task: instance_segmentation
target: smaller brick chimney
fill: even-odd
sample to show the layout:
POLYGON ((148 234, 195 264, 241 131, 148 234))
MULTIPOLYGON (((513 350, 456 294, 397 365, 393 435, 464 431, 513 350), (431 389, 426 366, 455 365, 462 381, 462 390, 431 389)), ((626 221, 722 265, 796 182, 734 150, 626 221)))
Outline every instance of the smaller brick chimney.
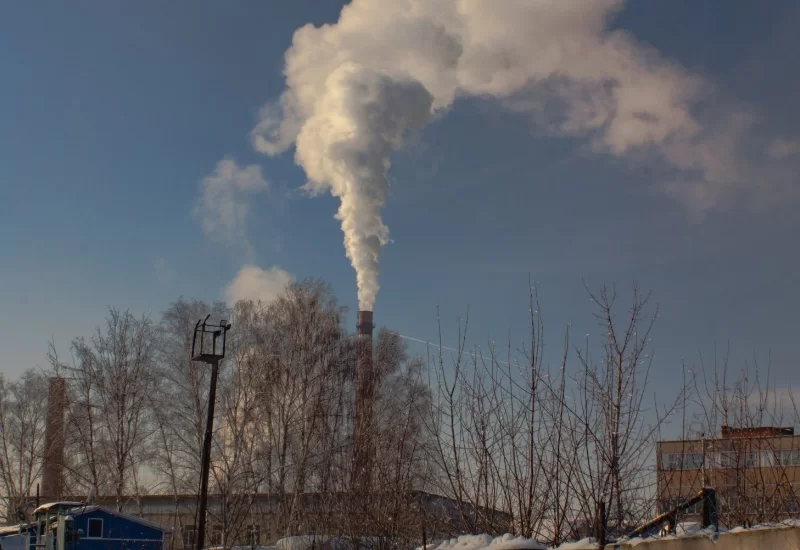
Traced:
POLYGON ((66 407, 66 380, 61 377, 51 377, 49 380, 46 417, 44 451, 42 473, 41 494, 43 498, 57 500, 62 496, 63 482, 64 449, 65 445, 64 428, 64 418, 66 407))

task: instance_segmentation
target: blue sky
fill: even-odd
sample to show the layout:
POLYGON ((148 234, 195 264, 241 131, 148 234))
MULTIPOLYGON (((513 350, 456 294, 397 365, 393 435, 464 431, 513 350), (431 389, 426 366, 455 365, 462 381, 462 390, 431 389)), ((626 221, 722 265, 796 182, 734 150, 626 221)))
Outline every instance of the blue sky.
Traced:
MULTIPOLYGON (((64 355, 73 336, 86 335, 102 321, 108 305, 156 315, 178 296, 218 300, 244 264, 279 267, 296 277, 317 276, 328 280, 356 319, 355 274, 344 253, 334 197, 307 198, 299 189, 307 180, 291 151, 271 158, 254 151, 249 138, 263 104, 284 91, 283 56, 298 26, 336 21, 342 4, 327 0, 288 2, 167 2, 52 4, 19 3, 6 7, 0 26, 0 102, 0 247, 0 342, 4 374, 45 365, 46 344, 52 338, 64 355), (204 180, 226 156, 241 165, 258 165, 269 189, 247 195, 247 249, 209 238, 194 211, 204 180)), ((436 339, 436 310, 439 306, 446 342, 454 343, 456 318, 470 308, 470 343, 524 338, 529 274, 538 282, 549 342, 557 343, 565 323, 571 322, 574 341, 597 332, 583 285, 617 284, 623 296, 634 280, 652 292, 662 311, 653 336, 656 352, 654 382, 659 391, 675 386, 682 356, 691 362, 730 341, 734 366, 770 357, 776 385, 800 384, 794 343, 800 300, 796 238, 800 231, 793 191, 778 199, 728 201, 699 217, 652 185, 663 167, 643 160, 592 152, 583 138, 541 132, 530 117, 491 100, 460 98, 392 157, 389 198, 382 215, 394 241, 383 249, 376 321, 415 338, 436 339)), ((716 97, 742 106, 759 118, 751 133, 765 140, 800 137, 800 115, 795 100, 800 78, 793 52, 800 51, 796 30, 800 8, 794 1, 702 3, 678 0, 631 3, 610 23, 719 90, 710 101, 693 106, 698 113, 713 111, 716 97)))

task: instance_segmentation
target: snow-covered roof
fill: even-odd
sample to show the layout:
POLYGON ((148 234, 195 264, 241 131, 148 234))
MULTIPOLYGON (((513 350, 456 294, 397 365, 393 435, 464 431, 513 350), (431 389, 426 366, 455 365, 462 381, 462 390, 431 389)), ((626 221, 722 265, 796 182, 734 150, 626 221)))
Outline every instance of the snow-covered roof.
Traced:
MULTIPOLYGON (((54 509, 64 509, 69 511, 70 515, 75 516, 81 515, 99 510, 116 517, 122 518, 135 523, 165 532, 171 532, 171 529, 137 516, 122 513, 103 506, 95 505, 90 505, 82 502, 72 501, 59 501, 41 505, 34 510, 34 515, 54 509)), ((18 527, 12 527, 12 529, 18 529, 18 527)))
POLYGON ((38 507, 34 510, 34 514, 48 511, 53 508, 72 508, 80 506, 83 506, 84 503, 75 501, 58 501, 54 502, 46 503, 38 507))

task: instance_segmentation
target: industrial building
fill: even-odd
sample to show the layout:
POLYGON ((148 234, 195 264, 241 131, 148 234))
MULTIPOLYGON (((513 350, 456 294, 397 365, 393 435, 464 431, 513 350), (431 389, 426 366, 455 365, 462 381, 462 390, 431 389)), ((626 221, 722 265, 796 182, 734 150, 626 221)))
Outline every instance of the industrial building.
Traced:
MULTIPOLYGON (((209 494, 206 547, 259 546, 271 545, 285 536, 312 534, 343 535, 359 518, 351 512, 358 507, 350 501, 361 497, 356 494, 332 494, 308 493, 297 496, 259 493, 239 496, 241 500, 234 502, 219 495, 209 494), (288 526, 284 520, 287 506, 301 510, 288 526)), ((127 497, 123 502, 121 515, 109 511, 115 506, 115 497, 95 497, 98 508, 130 521, 141 520, 145 525, 157 526, 164 531, 164 550, 193 550, 196 544, 197 526, 196 513, 197 495, 184 494, 180 495, 144 495, 127 497)), ((396 508, 397 495, 372 494, 373 507, 382 507, 381 500, 385 500, 385 510, 399 513, 394 522, 399 528, 397 536, 415 540, 422 538, 422 529, 430 540, 441 540, 465 532, 463 506, 448 498, 420 491, 409 493, 406 503, 396 508)), ((500 511, 477 509, 467 506, 467 515, 480 515, 497 525, 510 526, 511 517, 500 511)))
MULTIPOLYGON (((720 437, 665 441, 657 441, 657 474, 658 512, 664 512, 695 495, 705 487, 716 488, 719 520, 723 526, 730 526, 798 517, 800 510, 800 436, 795 435, 792 427, 763 427, 741 428, 722 426, 720 437)), ((685 511, 686 521, 699 520, 701 509, 699 503, 685 511)))

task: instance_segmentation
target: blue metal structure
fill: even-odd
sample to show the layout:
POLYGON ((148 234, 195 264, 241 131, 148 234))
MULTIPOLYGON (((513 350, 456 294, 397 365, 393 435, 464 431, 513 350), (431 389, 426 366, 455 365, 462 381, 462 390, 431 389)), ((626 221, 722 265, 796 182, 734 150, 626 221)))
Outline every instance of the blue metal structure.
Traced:
POLYGON ((6 550, 61 550, 163 550, 165 534, 168 530, 152 522, 133 516, 120 513, 104 507, 75 502, 56 502, 41 506, 34 511, 34 522, 0 530, 0 544, 6 550), (27 545, 21 542, 26 539, 27 545))

